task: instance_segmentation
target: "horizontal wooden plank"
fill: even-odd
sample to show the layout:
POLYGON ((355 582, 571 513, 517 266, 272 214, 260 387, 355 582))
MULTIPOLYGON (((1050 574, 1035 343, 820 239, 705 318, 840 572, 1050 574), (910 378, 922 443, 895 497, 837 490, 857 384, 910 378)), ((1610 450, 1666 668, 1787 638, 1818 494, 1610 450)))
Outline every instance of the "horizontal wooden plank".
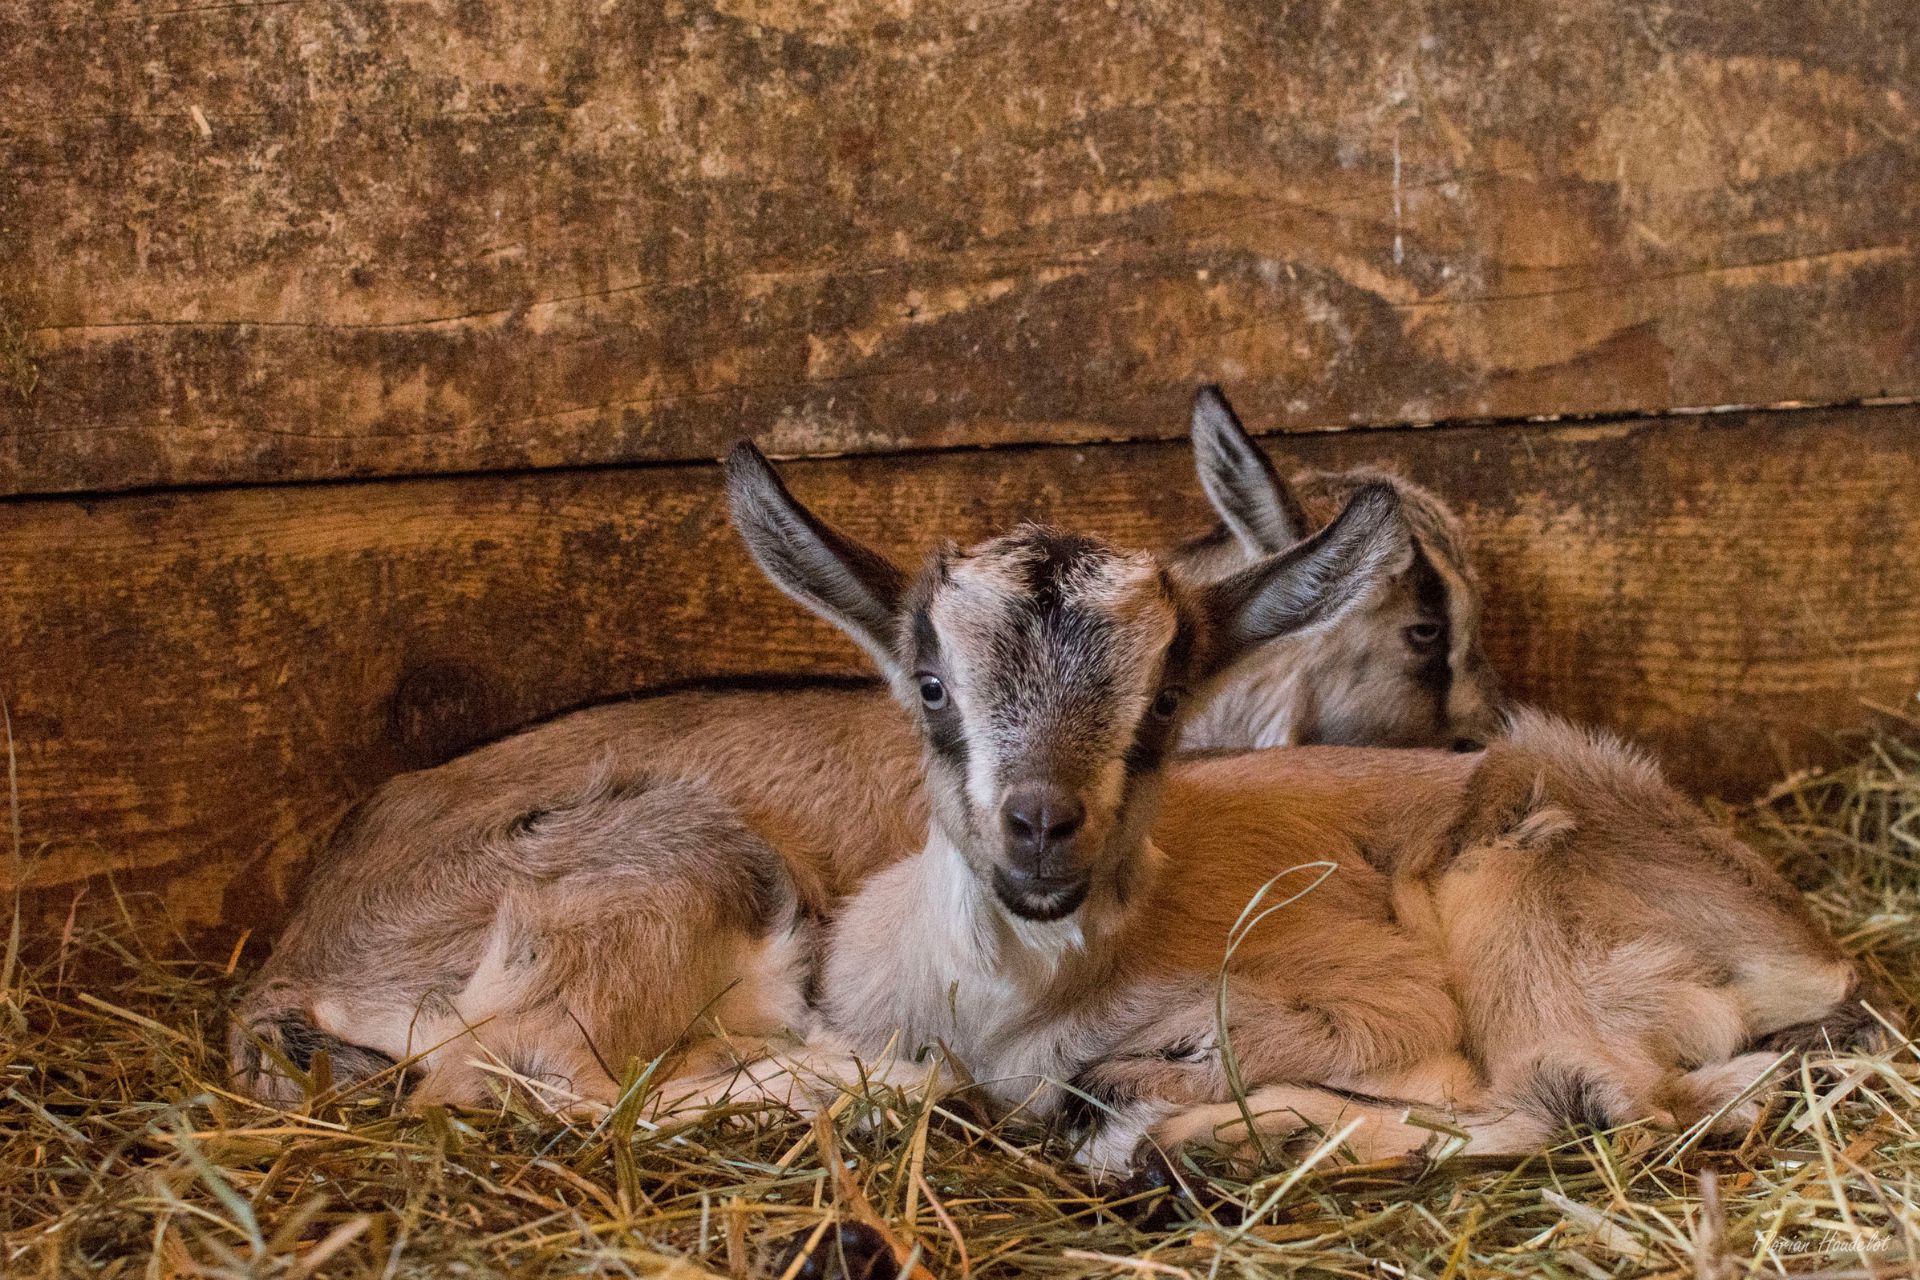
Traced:
MULTIPOLYGON (((185 920, 269 921, 290 870, 350 801, 396 771, 426 765, 555 709, 657 683, 718 674, 862 671, 852 647, 765 585, 725 528, 715 468, 702 466, 249 489, 0 503, 0 692, 12 714, 32 885, 50 892, 112 868, 129 886, 159 890, 185 920)), ((1920 675, 1920 408, 1689 419, 1524 432, 1479 427, 1307 437, 1286 442, 1302 462, 1331 467, 1386 460, 1455 498, 1479 542, 1490 585, 1488 648, 1518 695, 1627 732, 1660 752, 1680 780, 1737 796, 1834 749, 1826 734, 1867 719, 1861 698, 1910 705, 1920 675)), ((902 553, 945 533, 969 538, 1031 514, 1142 542, 1193 531, 1205 517, 1184 447, 1148 444, 856 459, 792 465, 794 489, 858 533, 902 553)))
POLYGON ((1912 93, 1920 13, 1908 0, 1825 3, 1354 0, 1273 7, 1216 0, 1131 0, 1103 5, 901 3, 891 0, 688 0, 684 3, 426 0, 188 6, 57 0, 0 12, 0 493, 708 458, 740 430, 784 454, 1178 435, 1191 385, 1218 379, 1261 419, 1290 428, 1920 394, 1920 97, 1912 93))

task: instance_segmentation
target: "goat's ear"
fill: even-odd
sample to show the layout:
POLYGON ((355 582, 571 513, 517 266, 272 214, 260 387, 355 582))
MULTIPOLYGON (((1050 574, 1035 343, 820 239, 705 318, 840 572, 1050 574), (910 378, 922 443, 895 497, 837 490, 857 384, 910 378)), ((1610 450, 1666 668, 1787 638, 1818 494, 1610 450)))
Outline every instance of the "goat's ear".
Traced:
POLYGON ((1197 592, 1210 636, 1203 676, 1216 675, 1263 642, 1337 621, 1389 577, 1404 570, 1411 561, 1411 539, 1396 492, 1388 484, 1376 483, 1360 488, 1332 524, 1285 553, 1267 559, 1197 592))
POLYGON ((1218 386, 1203 386, 1194 397, 1191 419, 1191 433, 1198 476, 1209 501, 1244 550, 1256 557, 1280 553, 1306 536, 1308 523, 1300 501, 1258 445, 1245 431, 1218 386))
POLYGON ((900 606, 907 586, 907 576, 886 557, 833 529, 794 498, 763 454, 744 439, 735 445, 724 463, 731 519, 757 563, 783 591, 849 633, 891 679, 901 665, 896 646, 900 606))

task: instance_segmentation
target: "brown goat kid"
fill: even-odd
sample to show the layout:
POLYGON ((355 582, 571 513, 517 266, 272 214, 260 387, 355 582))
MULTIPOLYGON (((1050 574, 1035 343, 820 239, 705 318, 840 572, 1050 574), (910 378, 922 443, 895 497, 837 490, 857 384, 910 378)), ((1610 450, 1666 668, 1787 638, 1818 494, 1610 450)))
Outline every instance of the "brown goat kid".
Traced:
MULTIPOLYGON (((1463 1119, 1481 1150, 1525 1149, 1562 1122, 1742 1120, 1736 1101, 1786 1049, 1873 1040, 1860 979, 1781 880, 1620 746, 1533 715, 1483 754, 1317 750, 1255 753, 1174 766, 1151 841, 1080 876, 1052 868, 1065 811, 1044 785, 1017 797, 972 775, 1042 705, 1057 748, 1103 717, 1119 672, 1144 696, 1141 629, 1152 612, 1123 556, 1087 542, 1014 537, 957 560, 992 587, 952 618, 953 657, 1005 651, 1003 628, 1064 589, 1007 568, 1086 558, 1085 604, 1120 627, 1055 630, 1038 667, 992 661, 962 677, 916 668, 918 711, 934 785, 923 782, 913 722, 887 699, 840 691, 675 696, 585 712, 384 788, 338 841, 235 1031, 236 1066, 253 1089, 284 1092, 298 1085, 271 1061, 329 1048, 337 1075, 362 1075, 421 1051, 419 1099, 483 1097, 484 1058, 601 1098, 629 1052, 643 1057, 703 1020, 735 1033, 741 1046, 809 1025, 811 1047, 876 1056, 944 1043, 996 1101, 1052 1109, 1066 1076, 1097 1103, 1083 1159, 1107 1169, 1132 1161, 1141 1143, 1246 1145, 1245 1117, 1272 1136, 1352 1122, 1354 1149, 1375 1156, 1419 1149, 1433 1134, 1400 1119, 1408 1103, 1463 1119), (1228 961, 1225 938, 1249 900, 1304 889, 1326 860, 1334 874, 1251 931, 1228 961), (1023 840, 1039 861, 951 855, 996 821, 1005 840, 1023 840), (1228 1039, 1252 1096, 1232 1101, 1214 998, 1225 972, 1228 1039), (753 976, 796 972, 823 954, 811 1011, 795 984, 753 976), (930 821, 960 835, 940 857, 918 856, 930 821), (647 1029, 600 1044, 586 1026, 647 1029), (517 952, 500 919, 545 945, 517 952), (460 998, 476 987, 495 993, 488 1008, 460 998), (807 920, 830 920, 823 948, 807 920)), ((829 547, 808 602, 855 631, 900 685, 900 649, 887 650, 861 615, 860 574, 890 571, 798 508, 775 505, 774 531, 829 547)), ((1227 675, 1221 698, 1243 689, 1240 732, 1293 741, 1289 706, 1227 675)), ((1315 635, 1330 638, 1412 595, 1417 571, 1406 567, 1315 635)), ((1150 776, 1116 811, 1135 827, 1152 812, 1150 776)), ((1258 493, 1263 466, 1241 456, 1218 470, 1258 493)), ((1215 538, 1188 557, 1188 579, 1234 548, 1215 538)), ((725 1071, 691 1086, 702 1097, 740 1088, 725 1071)), ((1223 513, 1242 495, 1208 483, 1223 513)), ((1176 695, 1164 734, 1182 732, 1176 695)))
MULTIPOLYGON (((563 886, 580 895, 577 910, 593 915, 603 872, 617 880, 628 849, 655 846, 663 865, 701 865, 714 847, 752 849, 766 866, 782 860, 808 913, 824 917, 878 868, 918 849, 928 821, 912 737, 886 690, 826 688, 780 692, 681 693, 601 706, 540 726, 441 767, 392 780, 354 812, 317 861, 305 900, 241 1011, 235 1034, 234 1069, 251 1088, 286 1096, 317 1048, 328 1047, 336 1077, 353 1078, 386 1068, 385 1056, 320 1033, 319 1026, 365 1004, 342 988, 364 955, 401 959, 437 976, 464 962, 488 893, 511 882, 500 855, 523 845, 541 867, 539 902, 565 916, 563 886), (417 890, 452 914, 416 939, 396 911, 417 890)), ((1231 720, 1181 728, 1185 745, 1243 745, 1314 740, 1317 725, 1336 724, 1368 741, 1443 743, 1487 737, 1497 725, 1492 679, 1478 653, 1479 592, 1451 515, 1429 493, 1387 477, 1415 534, 1413 560, 1308 641, 1270 641, 1220 680, 1216 700, 1234 706, 1231 720), (1366 679, 1328 668, 1323 646, 1365 661, 1366 679)), ((1281 480, 1216 390, 1206 389, 1194 401, 1193 436, 1205 489, 1227 520, 1220 532, 1172 552, 1174 576, 1196 586, 1218 581, 1306 536, 1305 503, 1281 480)), ((670 925, 685 916, 714 930, 734 927, 758 906, 750 886, 714 901, 669 884, 645 906, 670 925)), ((1325 493, 1358 490, 1350 476, 1310 481, 1309 502, 1326 517, 1325 493)), ((755 1024, 769 1012, 723 1005, 708 1012, 755 1024)), ((406 1013, 407 1045, 427 1045, 415 1009, 406 1013)), ((669 1001, 658 1017, 692 1019, 698 1011, 669 1001)), ((736 869, 754 860, 738 855, 722 862, 736 869)))
MULTIPOLYGON (((285 1069, 325 1046, 338 1079, 407 1059, 417 1101, 484 1101, 492 1076, 526 1079, 559 1101, 611 1102, 625 1064, 669 1053, 696 1032, 677 1069, 696 1098, 741 1090, 723 1059, 799 1042, 808 1069, 843 1080, 835 1054, 856 1051, 882 1079, 924 1078, 927 1069, 884 1062, 889 1045, 944 1043, 990 1098, 1011 1105, 1039 1092, 1041 1110, 1121 1019, 1109 1002, 1161 860, 1147 836, 1164 767, 1187 707, 1240 657, 1281 635, 1336 622, 1412 555, 1391 488, 1362 489, 1338 520, 1293 550, 1204 586, 1183 585, 1153 556, 1029 526, 964 553, 941 551, 916 579, 828 527, 792 498, 757 453, 743 445, 727 465, 734 517, 755 556, 779 585, 847 630, 872 656, 899 700, 915 709, 924 776, 894 775, 849 809, 847 779, 828 786, 834 742, 778 759, 765 722, 719 719, 697 746, 667 758, 647 739, 590 712, 388 786, 345 829, 316 870, 302 906, 237 1017, 232 1047, 238 1077, 255 1092, 286 1097, 301 1086, 285 1069), (915 840, 905 841, 892 813, 918 816, 915 840), (879 817, 880 843, 846 827, 879 817), (703 777, 725 750, 750 753, 703 777)), ((1322 1080, 1376 1038, 1363 1030, 1342 1038, 1337 1060, 1314 1048, 1293 1063, 1297 1075, 1322 1080)), ((837 743, 870 752, 887 737, 837 743)), ((761 1096, 792 1097, 793 1084, 776 1084, 761 1096)))
POLYGON ((1608 1127, 1637 1120, 1744 1132, 1769 1072, 1792 1050, 1870 1048, 1886 1039, 1871 987, 1771 866, 1669 786, 1650 762, 1610 738, 1524 711, 1482 754, 1313 748, 1249 753, 1194 762, 1173 771, 1155 840, 1182 863, 1162 917, 1183 933, 1194 914, 1216 926, 1220 911, 1195 908, 1213 893, 1247 903, 1250 857, 1274 869, 1328 859, 1339 866, 1321 887, 1253 929, 1231 964, 1227 1030, 1249 1093, 1244 1110, 1228 1090, 1213 1009, 1198 1010, 1195 990, 1150 989, 1128 1003, 1151 1013, 1076 1081, 1104 1106, 1085 1158, 1095 1165, 1127 1164, 1145 1137, 1168 1149, 1195 1143, 1247 1149, 1246 1115, 1272 1137, 1355 1122, 1350 1143, 1364 1159, 1409 1154, 1435 1142, 1435 1131, 1402 1122, 1408 1106, 1463 1122, 1478 1153, 1526 1150, 1568 1122, 1608 1127), (1378 992, 1381 1001, 1440 989, 1457 1004, 1460 1057, 1442 1052, 1401 1073, 1380 1072, 1335 1094, 1287 1072, 1299 1029, 1271 1013, 1255 974, 1297 965, 1319 969, 1333 1005, 1383 981, 1368 951, 1313 932, 1313 916, 1296 910, 1345 880, 1348 894, 1371 894, 1425 968, 1406 991, 1378 992))
POLYGON ((1286 549, 1331 518, 1362 486, 1384 483, 1394 487, 1413 536, 1414 556, 1404 570, 1343 624, 1304 638, 1280 639, 1238 670, 1184 729, 1182 746, 1191 749, 1316 745, 1472 748, 1495 735, 1501 727, 1497 682, 1480 646, 1481 590, 1457 518, 1436 496, 1400 477, 1367 466, 1343 472, 1302 472, 1284 481, 1216 388, 1204 388, 1195 398, 1191 429, 1199 478, 1222 523, 1212 536, 1187 543, 1173 554, 1177 570, 1196 580, 1207 580, 1286 549))

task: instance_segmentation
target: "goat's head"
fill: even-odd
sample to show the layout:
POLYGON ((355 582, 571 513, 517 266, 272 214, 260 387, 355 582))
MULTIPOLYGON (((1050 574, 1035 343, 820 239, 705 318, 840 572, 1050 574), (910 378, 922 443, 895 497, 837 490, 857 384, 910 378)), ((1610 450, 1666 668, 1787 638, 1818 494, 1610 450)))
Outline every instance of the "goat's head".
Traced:
POLYGON ((743 442, 727 459, 732 516, 756 561, 783 590, 848 632, 874 660, 921 727, 934 820, 1009 914, 1040 922, 1068 917, 1096 892, 1124 901, 1142 874, 1163 763, 1189 710, 1239 657, 1274 638, 1332 622, 1406 562, 1409 543, 1390 487, 1363 488, 1326 530, 1287 551, 1200 586, 1181 583, 1153 553, 1121 551, 1095 539, 1028 524, 964 551, 947 546, 929 557, 917 578, 829 526, 795 500, 760 453, 743 442))
POLYGON ((1202 388, 1193 403, 1192 434, 1201 484, 1223 522, 1216 535, 1187 544, 1171 557, 1182 578, 1207 582, 1289 547, 1361 490, 1385 484, 1396 492, 1413 538, 1413 556, 1388 584, 1308 644, 1284 641, 1268 646, 1240 666, 1234 679, 1248 701, 1233 728, 1199 725, 1192 746, 1231 746, 1285 740, 1298 744, 1476 747, 1500 731, 1504 722, 1498 684, 1480 645, 1481 593, 1457 518, 1435 495, 1393 474, 1367 467, 1341 472, 1308 472, 1287 482, 1241 425, 1218 388, 1202 388), (1263 717, 1287 722, 1284 736, 1245 720, 1263 717), (1233 740, 1250 729, 1252 741, 1233 740))

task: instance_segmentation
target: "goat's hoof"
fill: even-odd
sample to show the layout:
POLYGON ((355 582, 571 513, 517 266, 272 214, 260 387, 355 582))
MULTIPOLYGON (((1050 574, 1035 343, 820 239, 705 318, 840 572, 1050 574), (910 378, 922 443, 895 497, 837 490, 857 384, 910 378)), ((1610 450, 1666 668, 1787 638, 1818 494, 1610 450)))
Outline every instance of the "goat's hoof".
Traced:
MULTIPOLYGON (((890 1245, 878 1231, 863 1223, 846 1222, 827 1232, 793 1272, 794 1280, 893 1280, 899 1269, 890 1245)), ((772 1275, 786 1275, 795 1258, 807 1248, 803 1238, 788 1250, 775 1267, 772 1275)))
POLYGON ((1112 1187, 1113 1199, 1132 1201, 1120 1210, 1138 1229, 1151 1232, 1167 1232, 1177 1225, 1183 1216, 1179 1203, 1186 1197, 1185 1190, 1167 1157, 1152 1141, 1143 1141, 1135 1150, 1131 1163, 1131 1172, 1112 1187))

